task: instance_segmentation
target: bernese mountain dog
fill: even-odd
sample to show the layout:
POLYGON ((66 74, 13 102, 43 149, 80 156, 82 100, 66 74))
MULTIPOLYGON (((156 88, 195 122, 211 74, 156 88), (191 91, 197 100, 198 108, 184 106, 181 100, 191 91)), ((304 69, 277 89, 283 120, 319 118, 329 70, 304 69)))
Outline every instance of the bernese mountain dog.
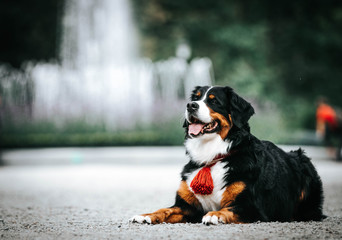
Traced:
POLYGON ((192 93, 190 102, 186 106, 184 127, 186 131, 185 144, 187 154, 191 160, 184 166, 181 176, 181 182, 176 195, 175 204, 171 207, 161 209, 153 213, 138 215, 130 219, 131 222, 152 224, 163 223, 197 223, 201 222, 207 225, 225 223, 249 223, 259 221, 278 221, 282 222, 293 221, 319 221, 325 217, 322 213, 323 193, 321 180, 310 160, 301 149, 295 151, 285 152, 269 141, 262 141, 251 134, 248 121, 254 113, 253 106, 228 87, 213 86, 195 87, 192 93))

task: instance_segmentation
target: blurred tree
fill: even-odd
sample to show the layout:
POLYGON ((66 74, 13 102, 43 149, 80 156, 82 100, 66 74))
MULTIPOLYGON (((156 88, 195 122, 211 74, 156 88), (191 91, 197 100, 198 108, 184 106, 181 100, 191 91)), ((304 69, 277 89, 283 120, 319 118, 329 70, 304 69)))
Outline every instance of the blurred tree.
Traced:
POLYGON ((193 56, 208 56, 213 59, 214 63, 216 79, 218 83, 228 82, 243 92, 248 94, 252 97, 256 97, 260 94, 261 88, 264 88, 275 76, 271 68, 267 63, 270 50, 268 39, 268 26, 265 21, 265 19, 260 17, 260 11, 265 9, 257 3, 250 13, 246 6, 248 1, 241 2, 235 1, 216 1, 202 0, 198 1, 192 0, 182 1, 178 0, 174 1, 168 0, 147 0, 143 5, 140 1, 135 0, 137 21, 142 32, 144 53, 149 57, 156 60, 173 55, 176 44, 181 40, 185 40, 189 42, 193 50, 193 56))
MULTIPOLYGON (((342 0, 304 0, 300 1, 288 0, 271 1, 267 0, 245 0, 241 1, 227 0, 212 1, 208 0, 131 0, 134 4, 135 15, 142 37, 142 54, 155 60, 164 59, 172 56, 178 43, 184 41, 190 42, 193 52, 193 57, 208 56, 213 60, 216 80, 216 84, 229 84, 246 96, 254 100, 275 102, 288 117, 313 128, 314 110, 314 101, 318 95, 326 95, 334 105, 342 106, 342 71, 340 65, 340 59, 342 55, 342 0)), ((15 0, 1 0, 0 5, 0 62, 8 63, 17 68, 26 60, 41 60, 58 59, 59 30, 64 0, 15 0)))
POLYGON ((270 2, 265 4, 271 28, 270 36, 273 51, 272 58, 282 68, 280 78, 282 86, 288 93, 303 96, 307 98, 312 98, 321 94, 328 96, 335 104, 342 104, 342 71, 340 65, 340 59, 342 56, 342 1, 334 0, 320 1, 316 0, 314 1, 284 1, 270 2))
POLYGON ((58 58, 58 27, 60 19, 61 7, 64 1, 60 0, 32 0, 28 1, 24 0, 0 0, 0 27, 1 31, 0 44, 0 62, 8 63, 15 67, 19 67, 25 60, 48 60, 54 58, 58 58))
POLYGON ((336 0, 321 1, 317 0, 290 1, 250 0, 239 1, 229 0, 212 1, 208 0, 148 0, 144 1, 134 0, 137 20, 142 33, 144 54, 155 60, 172 56, 176 45, 181 39, 189 42, 193 50, 193 56, 208 56, 213 60, 217 83, 231 85, 243 94, 260 101, 271 101, 277 103, 285 114, 297 122, 313 128, 315 100, 318 95, 325 95, 330 98, 332 103, 342 106, 342 71, 340 65, 340 59, 342 55, 342 1, 336 0))

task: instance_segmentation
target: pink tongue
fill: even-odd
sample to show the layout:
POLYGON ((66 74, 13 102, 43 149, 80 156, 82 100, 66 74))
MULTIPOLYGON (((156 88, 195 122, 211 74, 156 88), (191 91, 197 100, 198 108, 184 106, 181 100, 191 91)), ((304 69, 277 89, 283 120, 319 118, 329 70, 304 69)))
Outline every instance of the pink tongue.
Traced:
POLYGON ((188 134, 191 134, 198 135, 201 131, 204 126, 204 124, 190 124, 188 130, 188 134))

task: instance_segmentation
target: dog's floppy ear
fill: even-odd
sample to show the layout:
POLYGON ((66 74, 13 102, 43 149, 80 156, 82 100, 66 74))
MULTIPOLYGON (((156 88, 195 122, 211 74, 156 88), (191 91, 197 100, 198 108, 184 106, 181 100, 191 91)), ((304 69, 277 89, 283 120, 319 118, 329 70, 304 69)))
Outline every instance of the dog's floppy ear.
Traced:
POLYGON ((247 123, 251 116, 255 113, 254 109, 251 105, 251 104, 234 92, 232 88, 228 87, 225 88, 225 89, 228 95, 228 98, 230 102, 230 111, 233 123, 235 125, 240 128, 241 128, 247 123))

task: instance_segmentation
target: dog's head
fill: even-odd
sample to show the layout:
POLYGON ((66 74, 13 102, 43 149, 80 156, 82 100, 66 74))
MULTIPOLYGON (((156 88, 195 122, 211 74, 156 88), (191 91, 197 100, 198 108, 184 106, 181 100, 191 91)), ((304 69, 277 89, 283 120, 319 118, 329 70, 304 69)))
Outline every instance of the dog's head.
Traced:
POLYGON ((186 138, 197 138, 204 135, 215 133, 220 135, 223 140, 227 139, 229 131, 234 127, 241 129, 245 127, 250 117, 254 114, 254 110, 251 104, 235 93, 231 87, 211 87, 207 86, 201 87, 197 86, 193 91, 191 96, 191 100, 186 107, 184 126, 186 130, 186 138))

